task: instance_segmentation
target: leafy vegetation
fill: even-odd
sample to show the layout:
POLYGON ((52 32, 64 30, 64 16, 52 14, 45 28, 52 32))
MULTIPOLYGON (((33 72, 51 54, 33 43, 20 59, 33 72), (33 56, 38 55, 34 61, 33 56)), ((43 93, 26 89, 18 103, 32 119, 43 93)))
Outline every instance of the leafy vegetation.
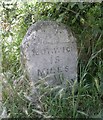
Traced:
POLYGON ((7 117, 15 118, 24 117, 35 118, 33 117, 54 118, 85 118, 101 118, 103 115, 103 55, 103 28, 102 30, 103 22, 103 7, 102 3, 64 3, 60 2, 54 3, 39 3, 15 2, 1 2, 1 14, 2 38, 2 67, 3 89, 2 93, 3 101, 3 111, 2 116, 7 117), (77 37, 78 51, 79 56, 78 61, 78 81, 74 82, 73 86, 67 82, 67 88, 62 88, 64 87, 59 86, 52 88, 49 86, 43 87, 44 79, 36 86, 39 92, 39 100, 37 106, 35 106, 32 92, 33 84, 25 76, 22 70, 20 62, 20 45, 23 38, 26 32, 30 25, 34 23, 39 20, 53 20, 58 22, 62 22, 72 29, 73 33, 77 37), (8 113, 4 114, 5 107, 7 112, 8 113))

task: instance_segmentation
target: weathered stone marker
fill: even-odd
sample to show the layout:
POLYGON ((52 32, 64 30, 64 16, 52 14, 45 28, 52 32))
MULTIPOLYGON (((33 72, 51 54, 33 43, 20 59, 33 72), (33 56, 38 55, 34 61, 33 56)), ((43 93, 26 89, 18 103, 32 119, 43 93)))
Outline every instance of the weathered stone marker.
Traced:
POLYGON ((64 25, 56 23, 52 21, 43 21, 39 22, 38 22, 32 25, 27 32, 22 42, 21 47, 21 52, 22 64, 24 64, 28 76, 31 81, 36 82, 41 78, 46 78, 49 84, 61 84, 61 81, 64 82, 67 80, 75 80, 77 77, 77 49, 76 40, 73 36, 70 30, 65 27, 64 25))

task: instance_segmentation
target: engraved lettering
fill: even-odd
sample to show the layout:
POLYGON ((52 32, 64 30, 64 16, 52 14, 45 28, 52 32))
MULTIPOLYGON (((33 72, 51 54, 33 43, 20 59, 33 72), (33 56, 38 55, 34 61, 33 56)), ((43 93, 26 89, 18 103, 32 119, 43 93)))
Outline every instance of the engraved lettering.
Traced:
POLYGON ((57 67, 58 74, 59 73, 61 73, 62 72, 61 67, 57 67))
POLYGON ((42 73, 44 72, 38 69, 38 77, 44 76, 42 75, 45 73, 42 73))
POLYGON ((65 53, 65 47, 63 47, 63 53, 65 53))
POLYGON ((69 68, 67 65, 65 68, 65 72, 68 72, 69 68))
POLYGON ((53 49, 55 54, 59 52, 58 49, 58 47, 57 47, 53 49))
POLYGON ((58 56, 56 56, 55 61, 55 63, 58 63, 60 61, 60 57, 58 56))
POLYGON ((51 56, 50 58, 50 62, 52 65, 53 61, 53 56, 51 56))
POLYGON ((45 48, 38 50, 40 51, 36 50, 36 49, 35 47, 32 51, 34 56, 35 55, 41 55, 50 54, 48 55, 52 54, 51 55, 53 54, 57 54, 61 52, 66 53, 66 52, 70 52, 70 48, 68 47, 57 47, 51 48, 47 47, 45 48))
POLYGON ((55 75, 54 74, 54 79, 57 81, 63 82, 62 81, 64 78, 64 74, 62 72, 61 74, 55 75))
POLYGON ((48 68, 46 73, 47 75, 51 73, 50 72, 48 68))
POLYGON ((50 68, 50 74, 55 74, 55 71, 53 71, 53 68, 50 68))

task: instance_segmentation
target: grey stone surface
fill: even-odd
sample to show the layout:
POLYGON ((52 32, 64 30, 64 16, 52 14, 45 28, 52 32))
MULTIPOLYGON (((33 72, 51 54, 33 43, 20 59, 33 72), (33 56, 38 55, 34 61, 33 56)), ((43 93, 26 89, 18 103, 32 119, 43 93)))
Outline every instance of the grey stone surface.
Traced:
POLYGON ((21 47, 21 61, 24 66, 24 70, 25 69, 30 80, 31 80, 35 83, 36 82, 42 78, 45 78, 48 82, 46 83, 53 84, 61 84, 61 82, 65 82, 67 80, 75 80, 77 77, 77 60, 78 56, 77 53, 77 49, 76 40, 71 31, 72 30, 67 29, 63 24, 59 24, 55 22, 51 21, 41 21, 32 25, 28 30, 22 42, 21 47))

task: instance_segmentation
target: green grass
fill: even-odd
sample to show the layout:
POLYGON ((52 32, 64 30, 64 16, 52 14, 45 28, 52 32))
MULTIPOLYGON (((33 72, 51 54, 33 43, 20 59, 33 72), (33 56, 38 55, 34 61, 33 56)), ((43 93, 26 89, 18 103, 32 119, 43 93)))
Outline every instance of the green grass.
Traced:
MULTIPOLYGON (((37 83, 34 87, 33 83, 26 78, 21 69, 19 66, 19 70, 15 72, 18 75, 13 74, 11 71, 7 72, 4 72, 3 81, 3 92, 2 90, 3 98, 3 107, 6 107, 7 112, 7 116, 12 118, 19 117, 34 118, 32 117, 49 118, 68 118, 66 117, 73 118, 100 118, 103 114, 103 88, 102 75, 102 71, 98 73, 98 78, 89 75, 88 71, 90 66, 94 59, 100 51, 98 51, 95 55, 91 56, 91 57, 85 67, 81 65, 81 73, 80 71, 81 76, 78 83, 78 81, 74 82, 73 86, 71 86, 70 82, 67 81, 67 83, 66 87, 59 86, 53 87, 49 86, 45 86, 45 80, 42 80, 37 83), (36 88, 38 92, 37 98, 38 98, 36 102, 35 95, 34 91, 35 86, 36 88)), ((102 60, 100 66, 98 66, 98 69, 102 70, 103 62, 102 60)), ((18 61, 14 61, 15 63, 18 61)))
MULTIPOLYGON (((86 9, 87 13, 83 18, 82 14, 79 14, 79 17, 81 17, 84 22, 88 23, 88 25, 83 24, 79 23, 79 19, 78 17, 74 20, 76 12, 72 11, 76 9, 70 8, 71 12, 69 18, 64 19, 67 14, 69 9, 62 9, 62 11, 67 10, 63 15, 61 12, 59 16, 58 9, 57 5, 61 5, 60 9, 62 8, 62 4, 56 4, 46 3, 47 7, 40 3, 40 8, 38 3, 35 10, 34 7, 27 4, 22 9, 14 7, 12 11, 8 12, 4 9, 5 16, 3 17, 7 20, 6 22, 14 25, 9 32, 4 29, 2 36, 2 88, 2 106, 3 110, 2 115, 3 117, 18 118, 24 118, 22 117, 31 118, 35 117, 44 118, 103 118, 103 46, 102 48, 103 42, 103 34, 99 30, 98 25, 102 26, 99 18, 94 16, 99 16, 100 12, 99 4, 97 4, 91 7, 88 4, 86 9), (29 26, 35 21, 39 19, 49 19, 50 15, 55 20, 60 20, 68 26, 72 26, 71 27, 77 38, 79 58, 78 61, 78 81, 76 80, 72 86, 70 82, 67 81, 66 87, 60 86, 52 87, 48 85, 45 85, 45 81, 44 79, 38 82, 35 86, 32 82, 28 80, 22 69, 20 62, 20 45, 23 38, 29 26), (12 23, 12 19, 16 19, 17 23, 12 23), (7 40, 11 36, 12 40, 11 42, 7 40), (37 88, 38 95, 34 92, 37 88), (57 9, 54 15, 54 10, 57 9), (34 17, 35 20, 30 19, 34 17), (66 22, 62 20, 67 20, 66 22), (37 99, 36 101, 35 96, 37 99), (32 14, 29 13, 34 13, 32 14)), ((69 6, 73 7, 73 3, 69 6)), ((81 10, 78 11, 81 13, 81 10)), ((85 7, 84 10, 85 12, 85 7)))

